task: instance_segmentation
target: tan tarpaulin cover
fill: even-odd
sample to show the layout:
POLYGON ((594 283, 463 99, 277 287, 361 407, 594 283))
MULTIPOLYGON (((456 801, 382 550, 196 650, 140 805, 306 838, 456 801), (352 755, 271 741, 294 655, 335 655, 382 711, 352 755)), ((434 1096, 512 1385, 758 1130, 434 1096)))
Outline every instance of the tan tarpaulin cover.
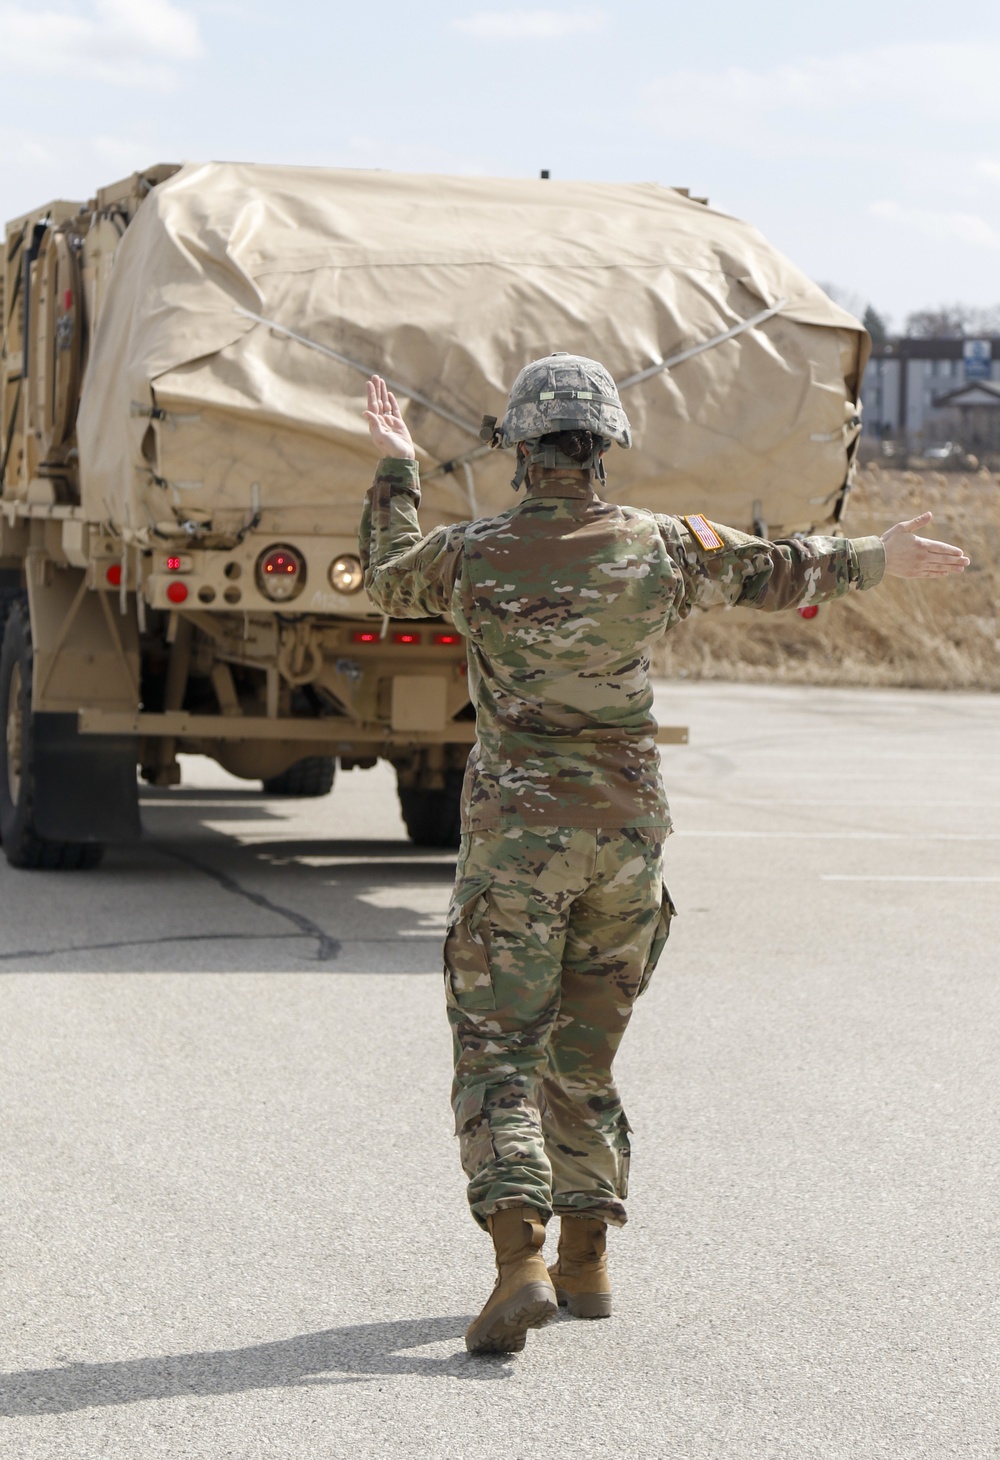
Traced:
MULTIPOLYGON (((827 522, 845 478, 866 337, 858 324, 746 224, 660 186, 491 179, 214 164, 187 166, 152 192, 125 233, 90 351, 79 422, 83 499, 90 518, 110 520, 136 533, 191 518, 231 532, 260 509, 263 531, 353 533, 374 460, 362 416, 365 372, 376 371, 395 381, 427 475, 438 464, 475 450, 482 414, 502 415, 508 385, 524 362, 557 349, 603 360, 619 382, 781 304, 775 316, 622 391, 637 445, 608 454, 609 495, 660 511, 693 512, 748 527, 756 503, 771 533, 827 522), (308 338, 355 363, 340 363, 239 312, 240 308, 308 338)), ((423 519, 428 526, 511 504, 512 454, 495 451, 450 474, 428 478, 423 519)))

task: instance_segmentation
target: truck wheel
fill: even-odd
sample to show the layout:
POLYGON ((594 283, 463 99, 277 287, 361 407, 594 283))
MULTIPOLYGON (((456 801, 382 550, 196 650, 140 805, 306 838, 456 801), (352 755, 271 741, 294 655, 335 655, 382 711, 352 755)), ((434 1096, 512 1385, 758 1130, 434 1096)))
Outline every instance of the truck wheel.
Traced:
POLYGON ((21 590, 16 589, 0 588, 0 645, 2 642, 4 627, 10 608, 22 598, 21 590))
POLYGON ((95 867, 104 853, 102 844, 45 840, 36 830, 34 814, 35 790, 35 719, 31 710, 33 655, 27 601, 21 596, 9 607, 0 654, 0 724, 6 729, 0 744, 0 833, 7 862, 16 867, 46 869, 82 869, 95 867))
POLYGON ((263 790, 267 795, 306 798, 323 796, 329 793, 334 783, 335 765, 332 757, 314 756, 304 758, 292 764, 281 774, 262 781, 263 790))
POLYGON ((443 790, 399 787, 398 793, 402 815, 410 840, 417 846, 440 848, 457 848, 460 840, 460 808, 463 772, 456 768, 445 773, 445 786, 443 790))

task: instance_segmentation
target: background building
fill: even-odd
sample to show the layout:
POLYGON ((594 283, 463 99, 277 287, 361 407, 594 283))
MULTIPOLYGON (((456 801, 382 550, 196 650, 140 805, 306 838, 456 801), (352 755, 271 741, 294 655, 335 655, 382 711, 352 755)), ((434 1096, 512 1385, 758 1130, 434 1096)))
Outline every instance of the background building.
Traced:
POLYGON ((1000 334, 975 339, 896 337, 874 346, 862 389, 865 436, 870 440, 894 441, 913 453, 944 447, 947 442, 975 456, 1000 451, 1000 334))

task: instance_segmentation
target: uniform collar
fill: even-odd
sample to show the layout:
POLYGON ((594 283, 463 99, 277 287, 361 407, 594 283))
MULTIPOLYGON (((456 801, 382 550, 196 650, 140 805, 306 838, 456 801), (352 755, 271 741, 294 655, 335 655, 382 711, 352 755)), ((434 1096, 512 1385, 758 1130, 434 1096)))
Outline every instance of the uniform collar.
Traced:
POLYGON ((526 499, 555 498, 574 498, 588 500, 596 497, 592 475, 583 476, 570 472, 565 474, 557 473, 548 474, 535 484, 526 486, 526 499))

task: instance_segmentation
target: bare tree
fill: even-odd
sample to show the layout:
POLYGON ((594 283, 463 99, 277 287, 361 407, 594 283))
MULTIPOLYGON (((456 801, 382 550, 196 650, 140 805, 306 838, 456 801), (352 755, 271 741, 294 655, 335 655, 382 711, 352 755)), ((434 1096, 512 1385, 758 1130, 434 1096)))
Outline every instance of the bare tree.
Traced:
POLYGON ((906 334, 912 337, 923 338, 959 338, 1000 333, 1000 304, 991 306, 973 306, 956 303, 925 308, 911 313, 906 319, 906 334))
POLYGON ((883 345, 888 338, 889 330, 887 320, 877 312, 873 305, 869 304, 865 309, 862 318, 862 322, 875 345, 883 345))
POLYGON ((838 305, 860 319, 865 308, 865 302, 862 296, 855 291, 847 289, 828 281, 818 281, 818 287, 838 305))

